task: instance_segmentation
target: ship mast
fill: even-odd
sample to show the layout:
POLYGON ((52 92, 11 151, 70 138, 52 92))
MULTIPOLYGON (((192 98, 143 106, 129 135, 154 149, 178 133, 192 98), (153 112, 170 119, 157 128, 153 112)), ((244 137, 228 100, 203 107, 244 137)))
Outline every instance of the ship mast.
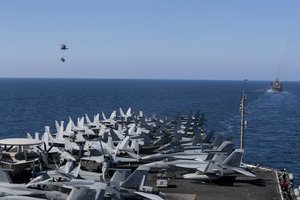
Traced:
POLYGON ((279 64, 278 67, 276 77, 276 81, 280 79, 277 78, 279 78, 280 66, 279 64))
POLYGON ((240 109, 241 115, 240 130, 240 149, 244 149, 244 133, 246 121, 245 120, 245 110, 246 96, 245 92, 243 89, 243 93, 241 101, 240 109))

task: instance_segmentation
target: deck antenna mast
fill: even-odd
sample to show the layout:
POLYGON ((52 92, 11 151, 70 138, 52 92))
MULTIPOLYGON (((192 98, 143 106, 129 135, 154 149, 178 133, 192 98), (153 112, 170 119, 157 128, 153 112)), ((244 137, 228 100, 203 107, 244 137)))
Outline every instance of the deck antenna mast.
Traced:
MULTIPOLYGON (((245 120, 245 112, 246 96, 245 89, 243 89, 242 94, 242 96, 240 108, 241 115, 240 132, 240 149, 244 149, 244 136, 245 126, 247 123, 245 120)), ((247 82, 247 79, 244 80, 244 86, 247 82)))

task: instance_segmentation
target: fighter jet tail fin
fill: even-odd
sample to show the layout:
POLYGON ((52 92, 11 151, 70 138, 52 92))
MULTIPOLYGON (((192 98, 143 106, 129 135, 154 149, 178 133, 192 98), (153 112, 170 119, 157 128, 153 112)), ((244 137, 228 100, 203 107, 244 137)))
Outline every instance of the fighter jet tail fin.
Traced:
POLYGON ((110 181, 114 181, 121 182, 125 181, 129 176, 130 174, 130 170, 128 169, 117 169, 114 173, 110 181))
POLYGON ((242 158, 244 151, 243 149, 237 149, 233 152, 224 160, 223 165, 234 167, 240 167, 242 159, 242 158))
POLYGON ((149 167, 144 166, 140 166, 124 181, 121 185, 121 187, 126 188, 134 189, 139 190, 142 185, 143 187, 143 185, 148 174, 149 167))

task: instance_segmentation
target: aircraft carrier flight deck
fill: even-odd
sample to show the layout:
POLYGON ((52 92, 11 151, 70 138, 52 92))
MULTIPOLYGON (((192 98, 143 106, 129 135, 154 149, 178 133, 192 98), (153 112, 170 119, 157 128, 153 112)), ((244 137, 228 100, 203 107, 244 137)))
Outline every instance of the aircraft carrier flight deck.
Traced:
POLYGON ((199 181, 186 180, 178 178, 169 178, 173 176, 171 175, 163 176, 159 173, 151 173, 148 180, 147 184, 153 186, 157 186, 157 181, 162 180, 167 180, 168 186, 159 187, 160 191, 166 194, 166 199, 170 199, 177 200, 175 199, 188 200, 194 199, 197 200, 210 200, 215 199, 230 200, 234 199, 253 200, 268 200, 266 199, 275 200, 282 200, 279 183, 275 171, 270 171, 262 169, 257 169, 253 171, 255 171, 256 177, 248 177, 242 176, 238 177, 234 180, 229 177, 212 183, 208 183, 199 181))

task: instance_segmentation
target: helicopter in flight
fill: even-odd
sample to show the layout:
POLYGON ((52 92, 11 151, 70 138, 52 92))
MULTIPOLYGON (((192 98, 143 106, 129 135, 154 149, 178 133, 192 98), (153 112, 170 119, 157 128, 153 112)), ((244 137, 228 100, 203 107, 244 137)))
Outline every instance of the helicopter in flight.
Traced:
POLYGON ((68 49, 66 45, 67 44, 60 44, 61 46, 61 50, 67 50, 68 49))
MULTIPOLYGON (((59 48, 63 51, 67 50, 68 48, 66 44, 60 44, 61 48, 59 48)), ((60 58, 61 62, 65 62, 66 61, 63 55, 62 54, 61 60, 60 58)))

